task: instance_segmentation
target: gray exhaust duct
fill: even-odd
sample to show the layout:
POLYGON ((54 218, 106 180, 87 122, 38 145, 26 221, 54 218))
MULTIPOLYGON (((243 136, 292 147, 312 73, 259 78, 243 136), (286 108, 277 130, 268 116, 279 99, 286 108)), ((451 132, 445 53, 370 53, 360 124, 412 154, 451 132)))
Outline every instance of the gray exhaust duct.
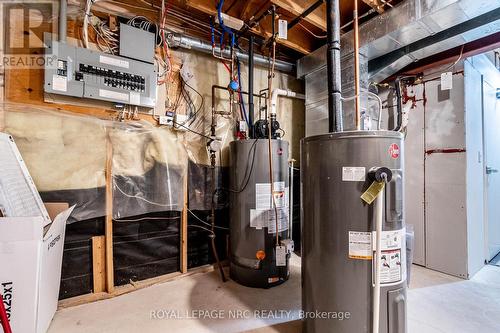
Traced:
MULTIPOLYGON (((451 28, 463 25, 469 30, 464 31, 456 30, 456 34, 451 34, 442 39, 428 39, 428 45, 421 45, 416 49, 406 52, 392 62, 374 70, 370 70, 370 81, 380 81, 390 76, 409 64, 418 60, 498 32, 500 32, 500 18, 496 11, 500 6, 499 1, 489 0, 407 0, 360 26, 360 52, 370 60, 375 59, 390 53, 395 50, 401 50, 405 47, 451 28)), ((326 45, 298 61, 298 77, 302 77, 325 66, 326 60, 326 45)), ((353 50, 352 31, 341 36, 342 55, 350 54, 353 50)))

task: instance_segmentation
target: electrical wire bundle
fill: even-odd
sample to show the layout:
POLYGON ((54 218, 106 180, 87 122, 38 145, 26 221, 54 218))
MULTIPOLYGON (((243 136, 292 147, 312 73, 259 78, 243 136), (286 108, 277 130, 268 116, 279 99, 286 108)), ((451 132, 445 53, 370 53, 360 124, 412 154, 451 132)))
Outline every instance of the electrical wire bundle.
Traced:
POLYGON ((89 24, 96 34, 96 43, 99 49, 104 52, 112 54, 117 54, 119 46, 118 36, 116 32, 112 31, 107 24, 91 13, 91 8, 92 4, 99 0, 87 0, 85 10, 83 28, 83 39, 84 45, 87 49, 89 46, 89 38, 88 34, 89 24))
POLYGON ((100 50, 112 54, 117 54, 119 50, 119 43, 118 36, 116 32, 111 31, 107 24, 98 18, 94 16, 91 20, 92 25, 91 26, 94 30, 96 32, 97 38, 96 37, 97 44, 100 50))

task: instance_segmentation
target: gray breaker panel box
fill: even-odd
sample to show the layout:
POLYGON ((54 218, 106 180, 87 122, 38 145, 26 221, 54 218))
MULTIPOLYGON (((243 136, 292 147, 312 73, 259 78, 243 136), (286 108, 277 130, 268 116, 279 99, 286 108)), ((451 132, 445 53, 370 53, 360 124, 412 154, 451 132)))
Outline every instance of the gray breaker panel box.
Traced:
POLYGON ((157 77, 154 64, 147 63, 73 46, 55 41, 46 40, 48 47, 46 57, 44 90, 46 93, 93 99, 116 103, 153 108, 156 101, 156 83, 157 77))

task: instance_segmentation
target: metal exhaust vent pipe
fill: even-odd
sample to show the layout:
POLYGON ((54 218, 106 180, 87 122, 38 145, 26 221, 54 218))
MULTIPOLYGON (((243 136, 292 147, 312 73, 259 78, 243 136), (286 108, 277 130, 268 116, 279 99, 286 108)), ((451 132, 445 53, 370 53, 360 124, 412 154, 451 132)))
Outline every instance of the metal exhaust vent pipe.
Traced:
POLYGON ((339 0, 327 0, 327 66, 328 88, 328 101, 329 123, 329 132, 341 132, 343 129, 341 91, 341 66, 340 61, 341 57, 340 48, 340 15, 339 0))

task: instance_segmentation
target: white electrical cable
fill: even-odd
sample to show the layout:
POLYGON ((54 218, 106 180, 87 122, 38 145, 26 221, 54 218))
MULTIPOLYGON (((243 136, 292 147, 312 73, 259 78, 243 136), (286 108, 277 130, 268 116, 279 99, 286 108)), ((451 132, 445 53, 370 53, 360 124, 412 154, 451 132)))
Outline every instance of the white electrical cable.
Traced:
POLYGON ((136 195, 132 195, 124 192, 118 185, 115 181, 114 185, 118 190, 120 192, 125 196, 130 198, 134 198, 149 203, 149 204, 158 206, 163 207, 168 207, 170 208, 174 205, 168 204, 164 204, 151 201, 141 196, 136 195))
MULTIPOLYGON (((209 223, 205 221, 204 221, 200 218, 193 212, 189 209, 187 209, 188 212, 200 222, 211 227, 212 225, 209 223)), ((223 230, 229 230, 229 228, 222 227, 218 226, 214 226, 215 228, 223 230)))
POLYGON ((179 217, 146 217, 134 219, 113 219, 113 221, 118 222, 139 222, 145 220, 170 220, 181 219, 180 215, 179 217))
POLYGON ((110 30, 108 26, 97 17, 92 15, 91 11, 91 7, 93 3, 97 2, 99 0, 87 0, 85 8, 83 28, 83 40, 85 48, 89 48, 89 38, 88 34, 89 24, 96 34, 96 43, 98 47, 101 51, 106 52, 106 51, 111 54, 116 54, 118 51, 118 37, 116 33, 110 30), (105 42, 105 47, 101 44, 100 39, 105 42))
POLYGON ((377 94, 367 91, 362 91, 357 95, 356 95, 349 97, 341 97, 342 102, 343 101, 351 101, 355 99, 359 96, 362 95, 366 95, 373 98, 377 100, 378 104, 378 130, 382 129, 381 128, 381 114, 383 107, 383 103, 381 99, 377 94))
POLYGON ((194 227, 202 229, 206 231, 207 231, 213 235, 214 235, 216 234, 209 229, 198 225, 188 224, 188 227, 194 227))

